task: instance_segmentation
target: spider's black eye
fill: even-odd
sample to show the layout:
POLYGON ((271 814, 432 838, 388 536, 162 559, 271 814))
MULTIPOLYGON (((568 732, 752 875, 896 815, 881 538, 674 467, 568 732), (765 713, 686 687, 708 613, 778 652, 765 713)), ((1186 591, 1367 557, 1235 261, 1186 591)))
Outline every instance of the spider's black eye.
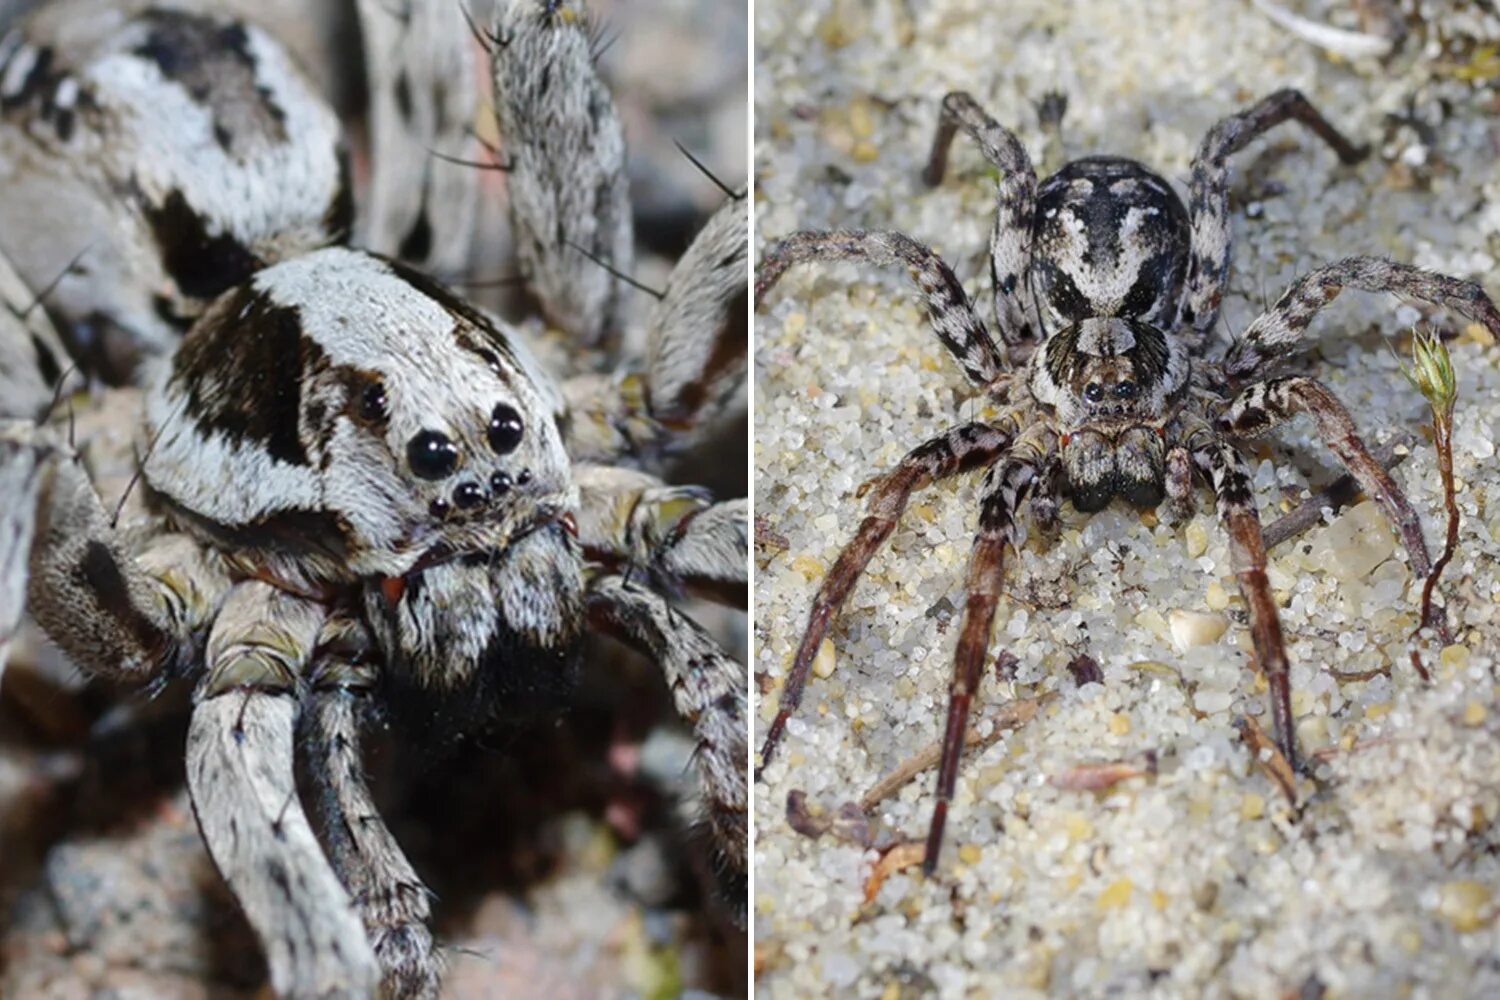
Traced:
POLYGON ((370 422, 384 422, 388 417, 387 401, 385 391, 382 383, 376 381, 367 386, 361 398, 360 407, 360 414, 363 419, 370 422))
POLYGON ((1138 392, 1138 387, 1134 382, 1126 380, 1119 383, 1115 386, 1114 392, 1117 398, 1126 400, 1135 398, 1138 392))
POLYGON ((412 471, 421 478, 435 480, 444 478, 454 471, 458 463, 458 447, 454 442, 440 432, 425 429, 410 440, 407 447, 407 458, 412 471))
POLYGON ((1091 382, 1086 385, 1083 392, 1084 398, 1089 402, 1098 402, 1103 398, 1104 392, 1103 387, 1097 383, 1091 382))
POLYGON ((488 438, 492 448, 500 455, 508 454, 518 446, 523 436, 524 427, 520 414, 512 407, 503 403, 496 406, 491 416, 488 429, 488 438))

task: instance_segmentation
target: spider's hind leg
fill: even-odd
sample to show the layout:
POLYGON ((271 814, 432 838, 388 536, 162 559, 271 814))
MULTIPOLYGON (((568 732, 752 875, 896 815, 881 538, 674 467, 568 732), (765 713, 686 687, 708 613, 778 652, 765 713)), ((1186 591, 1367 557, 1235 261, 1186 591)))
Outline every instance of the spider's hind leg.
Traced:
POLYGON ((903 264, 927 302, 932 330, 971 382, 980 387, 989 386, 1008 368, 953 270, 932 249, 899 232, 832 231, 828 232, 800 231, 791 234, 767 251, 757 270, 755 301, 758 306, 787 270, 798 263, 821 260, 863 260, 882 265, 903 264))
POLYGON ((1332 126, 1299 90, 1284 89, 1271 94, 1249 108, 1219 121, 1208 131, 1193 161, 1190 187, 1191 249, 1179 323, 1195 350, 1205 342, 1216 322, 1226 285, 1231 256, 1231 228, 1228 209, 1228 158, 1246 147, 1251 141, 1285 121, 1296 119, 1329 145, 1345 165, 1357 162, 1367 154, 1368 146, 1357 146, 1332 126))
MULTIPOLYGON (((990 241, 990 261, 996 319, 1002 338, 1008 346, 1031 342, 1038 334, 1029 317, 1035 315, 1026 283, 1038 179, 1029 156, 1016 135, 993 119, 968 93, 959 91, 946 94, 923 180, 932 187, 943 180, 951 144, 959 129, 975 140, 985 158, 997 170, 996 213, 990 241)), ((1044 100, 1044 120, 1060 121, 1066 102, 1050 94, 1044 100)))

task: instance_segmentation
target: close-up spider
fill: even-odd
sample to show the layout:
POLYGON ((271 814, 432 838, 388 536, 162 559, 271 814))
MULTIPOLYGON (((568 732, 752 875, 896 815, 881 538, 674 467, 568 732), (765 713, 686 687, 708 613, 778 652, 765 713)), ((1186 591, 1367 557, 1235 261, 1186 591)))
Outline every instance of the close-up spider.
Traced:
MULTIPOLYGON (((24 739, 92 708, 67 680, 77 670, 122 698, 109 724, 84 725, 106 782, 128 800, 135 778, 109 774, 107 739, 160 722, 180 740, 168 766, 265 962, 209 959, 228 919, 210 903, 168 904, 168 889, 114 905, 101 890, 86 905, 134 925, 140 943, 121 957, 68 901, 81 876, 55 820, 5 808, 7 834, 39 854, 42 886, 17 905, 18 942, 47 910, 71 944, 65 957, 7 942, 2 991, 22 996, 119 987, 133 976, 182 971, 180 951, 202 960, 200 989, 254 990, 262 979, 280 996, 435 996, 456 951, 422 869, 465 861, 462 830, 528 823, 499 802, 448 813, 426 778, 439 765, 476 800, 496 747, 543 747, 532 798, 608 815, 626 841, 661 832, 648 891, 629 870, 609 876, 628 913, 673 960, 672 980, 735 993, 748 845, 744 671, 731 651, 747 596, 746 502, 674 480, 683 470, 733 489, 745 350, 747 200, 688 154, 713 208, 678 199, 660 214, 635 216, 623 121, 601 70, 605 26, 576 0, 506 0, 472 10, 449 0, 310 6, 261 23, 228 4, 87 4, 56 0, 13 26, 0 47, 0 203, 6 308, 0 335, 0 651, 9 759, 45 760, 24 739), (332 108, 336 88, 305 75, 275 33, 342 16, 358 26, 368 142, 332 108), (402 821, 427 847, 415 864, 389 825, 372 761, 414 800, 402 821), (497 283, 470 272, 506 260, 519 272, 493 312, 453 289, 497 283), (486 177, 504 175, 509 243, 488 232, 486 177), (574 745, 547 736, 551 723, 580 701, 588 717, 574 745), (674 947, 723 941, 728 958, 687 960, 674 947), (642 744, 660 721, 668 750, 648 769, 642 744), (616 645, 655 665, 655 685, 629 679, 642 667, 616 645), (598 706, 600 684, 622 703, 598 706), (651 266, 660 292, 635 276, 651 266), (656 299, 643 309, 631 283, 656 299)), ((597 958, 566 973, 467 968, 468 991, 511 990, 484 981, 595 982, 611 967, 597 958)), ((563 923, 597 950, 626 951, 603 909, 585 903, 563 923)), ((7 906, 34 861, 4 872, 7 906)), ((170 790, 147 813, 181 812, 170 790)), ((142 866, 166 887, 189 877, 142 866)), ((484 847, 465 866, 485 881, 484 847)), ((676 94, 679 127, 695 98, 676 94)), ((744 81, 727 76, 729 103, 744 81)))
POLYGON ((1459 421, 1471 427, 1456 459, 1483 494, 1500 313, 1483 287, 1497 242, 1483 205, 1493 186, 1482 167, 1495 131, 1463 84, 1433 83, 1417 52, 1388 70, 1411 106, 1453 95, 1417 153, 1409 116, 1369 108, 1368 66, 1341 71, 1299 42, 1286 57, 1277 21, 1228 5, 1021 4, 983 13, 961 3, 859 10, 832 2, 758 9, 756 425, 757 627, 756 938, 762 995, 1261 995, 1381 992, 1418 983, 1469 992, 1496 969, 1454 957, 1493 937, 1491 832, 1466 809, 1495 799, 1492 728, 1494 552, 1485 526, 1463 529, 1463 568, 1422 601, 1444 505, 1420 395, 1403 380, 1398 356, 1413 325, 1460 343, 1459 421), (1412 940, 1371 918, 1356 886, 1378 886, 1412 940), (974 37, 996 40, 991 59, 973 60, 974 37))

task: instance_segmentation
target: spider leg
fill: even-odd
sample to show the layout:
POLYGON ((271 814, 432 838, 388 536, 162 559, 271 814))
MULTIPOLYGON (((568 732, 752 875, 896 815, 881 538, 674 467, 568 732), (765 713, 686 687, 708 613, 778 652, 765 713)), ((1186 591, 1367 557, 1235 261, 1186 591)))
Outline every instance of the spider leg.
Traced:
POLYGON ((1268 684, 1276 743, 1294 770, 1297 760, 1290 697, 1289 668, 1279 616, 1266 573, 1266 555, 1259 515, 1254 502, 1252 480, 1243 460, 1231 443, 1217 441, 1194 450, 1194 460, 1212 479, 1220 521, 1229 536, 1232 565, 1249 610, 1251 636, 1256 658, 1268 684))
MULTIPOLYGON (((748 845, 746 688, 744 670, 701 627, 672 608, 662 596, 613 574, 594 581, 587 594, 590 619, 595 626, 634 647, 659 664, 668 683, 679 715, 693 727, 698 746, 694 758, 705 799, 705 815, 724 860, 738 874, 746 871, 748 845)), ((742 892, 737 903, 744 905, 742 892)))
POLYGON ((891 533, 915 490, 926 487, 935 481, 988 463, 1009 446, 1012 434, 987 424, 973 423, 954 428, 914 449, 891 471, 875 480, 866 505, 867 513, 850 542, 845 546, 817 592, 807 625, 781 693, 778 711, 766 734, 757 775, 772 759, 787 723, 799 705, 814 658, 832 622, 872 557, 891 533))
POLYGON ((987 162, 997 169, 996 212, 990 243, 990 261, 995 313, 1001 337, 1010 346, 1034 340, 1038 334, 1029 317, 1034 316, 1025 282, 1031 260, 1031 237, 1038 179, 1028 154, 1015 134, 994 120, 967 92, 955 91, 944 96, 939 123, 923 178, 932 187, 942 182, 951 144, 960 128, 976 142, 987 162))
POLYGON ((1165 458, 1165 487, 1169 516, 1175 521, 1185 521, 1193 516, 1195 505, 1193 487, 1194 468, 1190 450, 1182 446, 1175 446, 1168 449, 1165 458))
POLYGON ((324 608, 255 580, 237 584, 226 598, 208 638, 206 674, 197 692, 187 740, 187 783, 200 830, 219 871, 230 886, 265 950, 272 988, 281 996, 375 995, 380 983, 379 965, 352 900, 323 853, 298 799, 293 760, 299 689, 325 617, 324 608))
POLYGON ((1368 146, 1357 146, 1332 126, 1298 90, 1286 89, 1273 93, 1247 109, 1217 122, 1205 137, 1193 161, 1190 187, 1191 245, 1185 290, 1178 322, 1192 332, 1184 334, 1196 351, 1205 342, 1217 320, 1227 280, 1231 254, 1231 230, 1228 208, 1228 158, 1271 129, 1288 120, 1299 121, 1330 146, 1345 165, 1357 162, 1367 155, 1368 146))
POLYGON ((1272 359, 1294 352, 1311 320, 1346 287, 1371 292, 1389 292, 1444 306, 1500 335, 1500 311, 1478 284, 1375 257, 1349 257, 1316 269, 1296 280, 1270 309, 1260 315, 1234 343, 1223 360, 1224 371, 1235 381, 1258 375, 1272 359))
POLYGON ((942 841, 948 807, 953 797, 972 700, 981 682, 995 613, 1003 587, 1005 550, 1016 541, 1018 506, 1037 473, 1037 457, 1012 455, 987 472, 981 494, 980 528, 971 551, 966 587, 966 597, 950 686, 948 711, 937 780, 937 797, 927 838, 923 869, 930 876, 935 870, 942 841))
POLYGON ((582 16, 581 4, 560 4, 552 0, 497 3, 492 38, 500 40, 490 50, 494 105, 500 141, 512 167, 507 176, 507 193, 519 267, 548 319, 592 346, 618 334, 623 319, 625 283, 617 276, 632 273, 634 250, 623 129, 611 95, 596 69, 587 16, 582 16))
POLYGON ((9 595, 0 610, 0 645, 8 641, 22 609, 13 597, 24 587, 29 608, 38 625, 78 664, 92 674, 124 681, 144 681, 160 673, 175 674, 196 658, 197 634, 207 626, 229 581, 199 547, 180 534, 157 535, 139 542, 114 528, 81 460, 58 429, 17 421, 0 424, 0 499, 7 511, 0 523, 0 566, 4 567, 3 591, 9 595))
POLYGON ((866 260, 876 264, 904 264, 927 301, 933 331, 972 383, 982 387, 990 384, 1008 368, 952 270, 933 250, 901 233, 853 231, 814 232, 804 231, 791 234, 770 249, 759 266, 755 290, 757 307, 790 266, 809 260, 866 260))
POLYGON ((308 770, 319 793, 315 799, 323 840, 336 873, 353 898, 383 973, 387 995, 400 998, 435 998, 442 969, 428 925, 430 910, 428 891, 381 818, 366 781, 361 748, 362 711, 375 685, 377 669, 371 639, 357 619, 336 615, 324 622, 310 679, 311 689, 299 724, 307 739, 306 752, 315 765, 308 770))
POLYGON ((702 425, 730 406, 743 381, 748 338, 747 298, 748 218, 744 193, 727 201, 712 215, 674 267, 648 321, 648 367, 653 417, 669 427, 678 430, 702 425))
MULTIPOLYGON (((1315 379, 1297 376, 1277 378, 1249 386, 1232 399, 1216 423, 1216 429, 1225 436, 1236 438, 1253 437, 1302 412, 1312 416, 1324 444, 1334 453, 1367 494, 1379 503, 1392 523, 1408 555, 1411 571, 1415 578, 1424 581, 1431 572, 1432 563, 1418 515, 1389 471, 1372 455, 1360 437, 1349 411, 1331 390, 1315 379)), ((1434 606, 1431 621, 1423 622, 1446 637, 1448 630, 1441 611, 1434 606)))
POLYGON ((562 384, 569 415, 564 427, 566 448, 576 461, 609 462, 627 454, 638 457, 691 444, 702 432, 717 427, 741 398, 748 338, 746 306, 748 237, 744 196, 726 201, 710 218, 674 268, 648 320, 646 370, 609 374, 591 373, 574 376, 562 384))
POLYGON ((481 179, 480 171, 443 160, 462 159, 474 143, 466 131, 473 119, 478 100, 472 43, 457 0, 405 0, 398 8, 382 0, 359 0, 357 5, 370 98, 370 161, 375 167, 360 215, 364 232, 357 245, 400 258, 431 273, 466 274, 469 268, 481 179))
POLYGON ((624 566, 627 577, 632 570, 642 569, 668 592, 684 586, 696 595, 741 608, 745 605, 748 574, 748 540, 746 506, 744 499, 713 503, 703 490, 693 487, 669 486, 653 476, 633 470, 607 466, 575 465, 574 480, 579 488, 578 539, 589 559, 611 567, 624 566))

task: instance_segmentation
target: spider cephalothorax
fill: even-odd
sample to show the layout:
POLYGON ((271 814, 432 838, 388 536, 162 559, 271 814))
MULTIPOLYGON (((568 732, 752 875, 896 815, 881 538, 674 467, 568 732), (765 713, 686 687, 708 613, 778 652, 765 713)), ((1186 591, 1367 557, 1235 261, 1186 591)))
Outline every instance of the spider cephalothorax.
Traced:
MULTIPOLYGON (((866 518, 821 585, 762 750, 761 765, 769 762, 801 697, 813 659, 837 611, 917 489, 966 469, 987 468, 958 644, 925 865, 930 873, 936 863, 971 704, 983 673, 1007 550, 1017 542, 1020 505, 1025 500, 1037 522, 1050 527, 1064 495, 1082 512, 1098 511, 1115 499, 1149 509, 1165 499, 1179 516, 1191 508, 1195 478, 1211 484, 1247 608, 1256 657, 1269 682, 1276 739, 1283 754, 1296 765, 1287 658, 1267 575, 1265 550, 1249 472, 1235 444, 1300 413, 1311 414, 1325 443, 1396 525, 1415 577, 1425 578, 1432 565, 1416 514, 1394 479, 1367 451, 1342 403, 1320 382, 1301 375, 1277 376, 1273 365, 1296 349, 1308 322, 1345 287, 1394 292, 1454 310, 1500 333, 1500 313, 1478 285, 1377 258, 1348 258, 1309 272, 1219 355, 1207 354, 1230 264, 1227 158, 1275 124, 1294 118, 1327 142, 1346 163, 1363 156, 1296 91, 1281 91, 1213 127, 1194 160, 1187 208, 1161 176, 1130 160, 1100 156, 1074 161, 1040 184, 1018 139, 962 92, 947 95, 925 179, 941 182, 951 141, 960 129, 974 138, 999 175, 990 260, 1000 345, 996 346, 953 272, 931 250, 899 232, 796 232, 768 252, 758 273, 757 300, 797 261, 850 258, 905 265, 927 300, 934 331, 965 373, 1002 410, 996 419, 957 427, 923 444, 871 485, 866 518)), ((1448 628, 1439 611, 1423 624, 1443 634, 1448 628)))
MULTIPOLYGON (((745 299, 746 225, 743 196, 733 194, 683 255, 643 329, 640 358, 580 350, 557 373, 535 361, 520 326, 498 320, 411 266, 456 256, 466 266, 478 174, 465 158, 433 155, 469 139, 475 38, 458 3, 362 4, 379 172, 365 226, 388 254, 323 245, 347 235, 337 119, 260 32, 231 19, 153 9, 69 28, 83 0, 60 0, 25 31, 57 30, 62 41, 14 38, 0 55, 0 166, 22 179, 0 193, 0 216, 53 232, 35 245, 20 243, 32 283, 59 278, 53 315, 72 333, 73 366, 135 385, 76 400, 79 409, 108 408, 133 430, 134 450, 79 440, 53 397, 68 388, 51 328, 25 318, 5 267, 0 288, 18 323, 0 326, 0 383, 25 391, 0 420, 0 668, 22 607, 84 671, 122 681, 194 680, 186 783, 205 843, 265 948, 272 987, 285 996, 435 996, 441 967, 425 887, 375 810, 361 759, 365 727, 387 724, 419 748, 451 750, 498 724, 546 719, 567 704, 590 633, 612 636, 654 659, 697 743, 702 809, 725 890, 743 878, 746 849, 744 675, 716 641, 669 602, 685 590, 744 607, 746 505, 660 480, 664 458, 737 404, 746 344, 731 310, 745 299), (100 454, 130 481, 120 495, 93 476, 100 454), (299 795, 299 771, 311 787, 312 823, 299 795), (80 118, 65 126, 57 111, 72 100, 80 118), (170 227, 153 224, 161 205, 173 210, 170 227), (122 176, 141 184, 118 204, 122 176), (97 244, 78 237, 102 217, 97 244)), ((512 0, 477 39, 490 50, 499 140, 513 156, 511 213, 518 234, 547 234, 545 253, 527 236, 518 251, 536 298, 574 341, 624 341, 623 277, 633 245, 620 148, 556 147, 517 124, 544 122, 567 134, 623 135, 578 4, 512 0), (580 170, 616 180, 611 192, 575 201, 580 170)))

